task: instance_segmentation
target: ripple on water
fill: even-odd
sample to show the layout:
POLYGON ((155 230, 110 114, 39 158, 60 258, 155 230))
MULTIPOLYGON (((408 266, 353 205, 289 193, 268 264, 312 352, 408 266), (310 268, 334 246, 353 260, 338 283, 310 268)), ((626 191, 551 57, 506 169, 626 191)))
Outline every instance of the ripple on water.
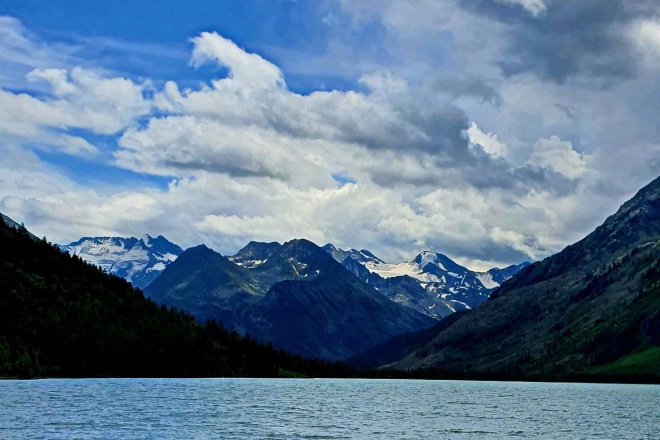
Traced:
POLYGON ((660 417, 660 386, 428 381, 308 380, 217 379, 213 380, 146 379, 0 381, 0 439, 44 438, 53 439, 139 438, 178 439, 182 438, 265 439, 491 439, 520 438, 567 439, 588 438, 629 439, 657 439, 660 417))

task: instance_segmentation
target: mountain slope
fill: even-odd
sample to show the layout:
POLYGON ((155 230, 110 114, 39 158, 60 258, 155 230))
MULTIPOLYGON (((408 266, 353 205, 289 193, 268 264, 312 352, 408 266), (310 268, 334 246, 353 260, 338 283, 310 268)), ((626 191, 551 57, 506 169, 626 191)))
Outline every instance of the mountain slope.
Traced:
POLYGON ((79 257, 92 264, 99 266, 107 272, 117 275, 129 281, 136 287, 144 289, 179 255, 183 252, 181 248, 161 236, 154 238, 145 234, 140 240, 134 237, 125 238, 121 237, 84 237, 77 241, 69 244, 60 246, 61 249, 79 257))
POLYGON ((237 315, 244 307, 257 301, 266 293, 269 287, 254 279, 248 270, 235 264, 219 254, 203 245, 186 250, 162 272, 162 274, 145 289, 145 295, 158 303, 181 309, 191 313, 201 322, 213 319, 223 323, 231 328, 236 324, 237 315))
POLYGON ((392 365, 397 368, 431 368, 454 372, 513 374, 519 377, 562 378, 593 374, 660 376, 660 363, 656 363, 660 349, 660 177, 644 188, 592 233, 582 240, 559 253, 526 268, 499 288, 484 305, 462 317, 412 354, 392 365))
POLYGON ((402 307, 384 297, 366 285, 336 262, 328 257, 327 265, 320 270, 320 274, 310 281, 285 281, 276 283, 262 300, 245 311, 242 329, 259 340, 268 341, 291 352, 307 357, 318 357, 330 360, 339 360, 354 356, 397 335, 430 327, 434 322, 431 318, 402 307))
POLYGON ((502 268, 490 268, 487 272, 477 273, 477 277, 486 288, 493 289, 497 288, 509 279, 531 264, 530 262, 523 262, 523 263, 502 268))

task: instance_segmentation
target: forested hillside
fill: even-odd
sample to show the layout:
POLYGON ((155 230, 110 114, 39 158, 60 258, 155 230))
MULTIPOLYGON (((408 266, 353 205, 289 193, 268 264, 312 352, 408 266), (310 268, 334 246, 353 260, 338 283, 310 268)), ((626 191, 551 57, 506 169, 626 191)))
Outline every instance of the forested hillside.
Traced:
POLYGON ((342 365, 302 359, 225 330, 214 322, 209 322, 203 326, 196 324, 191 315, 156 305, 127 282, 58 249, 44 240, 38 240, 22 227, 15 229, 0 221, 0 246, 5 251, 0 254, 0 377, 54 377, 136 376, 145 377, 272 376, 296 374, 320 376, 347 375, 347 370, 342 365))

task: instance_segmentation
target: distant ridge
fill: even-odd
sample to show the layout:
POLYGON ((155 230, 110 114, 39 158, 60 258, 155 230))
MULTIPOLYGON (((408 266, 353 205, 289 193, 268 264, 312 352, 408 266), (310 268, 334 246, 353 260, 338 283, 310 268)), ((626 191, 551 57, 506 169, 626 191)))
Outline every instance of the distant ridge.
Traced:
POLYGON ((330 243, 322 248, 335 259, 364 282, 395 302, 436 319, 440 319, 457 311, 475 308, 485 301, 494 289, 531 263, 527 262, 502 269, 494 268, 486 272, 478 272, 472 271, 458 264, 445 255, 435 252, 423 251, 410 261, 393 264, 386 263, 366 250, 341 250, 330 243))

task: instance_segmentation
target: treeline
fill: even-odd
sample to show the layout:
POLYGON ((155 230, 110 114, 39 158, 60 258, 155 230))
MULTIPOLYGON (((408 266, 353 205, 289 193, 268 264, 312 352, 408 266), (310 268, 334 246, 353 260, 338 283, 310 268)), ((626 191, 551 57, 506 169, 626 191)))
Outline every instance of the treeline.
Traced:
POLYGON ((213 321, 201 326, 189 314, 157 305, 121 278, 110 275, 76 257, 63 253, 45 240, 35 240, 24 227, 13 229, 0 220, 0 350, 0 377, 275 377, 300 375, 314 377, 349 377, 354 373, 343 364, 303 359, 228 330, 213 321))

